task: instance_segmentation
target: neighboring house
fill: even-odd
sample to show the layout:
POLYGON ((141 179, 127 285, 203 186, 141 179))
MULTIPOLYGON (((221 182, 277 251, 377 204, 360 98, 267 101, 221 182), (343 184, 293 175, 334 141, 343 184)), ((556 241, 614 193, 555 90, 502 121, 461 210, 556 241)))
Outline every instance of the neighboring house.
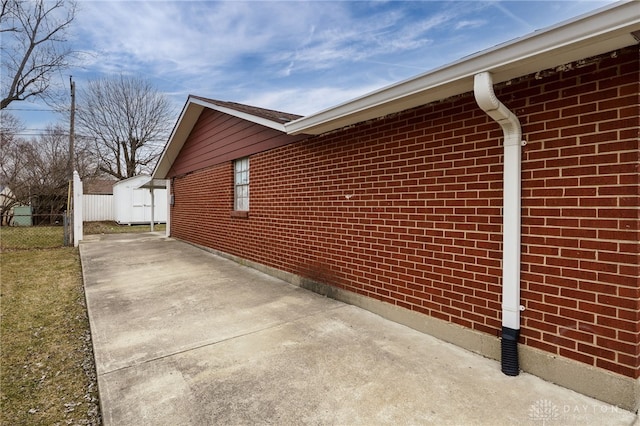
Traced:
POLYGON ((16 203, 15 197, 13 193, 9 187, 5 185, 0 184, 0 226, 6 226, 12 224, 13 216, 13 208, 16 203))
POLYGON ((153 191, 153 196, 148 186, 152 180, 150 176, 146 175, 139 175, 114 183, 113 189, 115 221, 120 224, 125 224, 129 225, 150 223, 153 219, 153 223, 165 223, 167 219, 167 193, 164 181, 157 184, 153 191))
POLYGON ((84 180, 83 181, 83 190, 84 194, 105 195, 113 195, 113 185, 119 181, 111 179, 93 179, 89 178, 84 180))
POLYGON ((83 214, 83 222, 100 221, 115 221, 113 189, 113 185, 118 181, 106 179, 85 179, 83 182, 83 198, 82 202, 83 214))
POLYGON ((30 205, 24 205, 18 202, 14 193, 8 186, 0 185, 0 226, 33 226, 34 218, 32 208, 30 205))
POLYGON ((482 52, 319 113, 302 118, 272 111, 190 96, 154 172, 154 178, 171 180, 170 234, 320 292, 352 303, 502 362, 503 372, 514 376, 520 368, 551 381, 634 411, 638 409, 640 390, 640 283, 638 262, 639 234, 639 58, 640 18, 638 2, 612 6, 482 52))

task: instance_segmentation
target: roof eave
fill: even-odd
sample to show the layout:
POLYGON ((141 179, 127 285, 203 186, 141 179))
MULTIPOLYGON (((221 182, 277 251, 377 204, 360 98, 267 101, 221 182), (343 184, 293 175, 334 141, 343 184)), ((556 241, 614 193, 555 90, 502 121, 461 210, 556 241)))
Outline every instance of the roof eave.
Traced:
POLYGON ((574 19, 475 54, 431 71, 336 106, 285 124, 288 134, 320 134, 357 123, 471 91, 473 87, 473 76, 480 72, 489 71, 493 74, 494 82, 498 83, 588 57, 608 52, 637 43, 631 32, 640 31, 639 3, 627 2, 612 5, 574 19))

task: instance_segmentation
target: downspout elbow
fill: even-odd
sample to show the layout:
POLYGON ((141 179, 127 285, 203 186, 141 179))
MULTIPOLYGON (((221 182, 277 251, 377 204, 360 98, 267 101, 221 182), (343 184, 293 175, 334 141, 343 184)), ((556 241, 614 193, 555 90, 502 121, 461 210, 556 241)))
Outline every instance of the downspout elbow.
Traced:
POLYGON ((521 266, 520 262, 521 252, 521 153, 522 135, 520 122, 516 116, 503 104, 495 96, 491 74, 488 71, 474 75, 474 93, 476 101, 481 109, 500 125, 503 131, 504 138, 503 195, 503 247, 502 276, 502 370, 506 375, 514 376, 519 374, 519 368, 517 350, 520 328, 520 274, 521 266))
POLYGON ((503 104, 498 100, 494 92, 492 76, 489 72, 483 72, 475 75, 474 80, 474 93, 477 104, 488 115, 501 126, 504 136, 504 146, 516 145, 520 147, 522 135, 520 122, 517 117, 503 104))

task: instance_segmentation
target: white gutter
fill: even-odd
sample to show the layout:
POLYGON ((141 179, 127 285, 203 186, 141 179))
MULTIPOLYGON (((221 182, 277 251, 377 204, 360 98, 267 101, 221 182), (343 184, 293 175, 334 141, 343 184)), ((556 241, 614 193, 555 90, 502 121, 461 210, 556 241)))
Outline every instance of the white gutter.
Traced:
POLYGON ((517 375, 519 371, 517 355, 517 341, 519 336, 521 307, 520 302, 521 238, 521 146, 523 145, 521 127, 519 120, 507 107, 498 100, 494 93, 492 75, 488 72, 482 72, 475 75, 474 80, 474 95, 479 107, 501 126, 504 136, 503 185, 503 231, 502 294, 502 371, 509 375, 517 375))

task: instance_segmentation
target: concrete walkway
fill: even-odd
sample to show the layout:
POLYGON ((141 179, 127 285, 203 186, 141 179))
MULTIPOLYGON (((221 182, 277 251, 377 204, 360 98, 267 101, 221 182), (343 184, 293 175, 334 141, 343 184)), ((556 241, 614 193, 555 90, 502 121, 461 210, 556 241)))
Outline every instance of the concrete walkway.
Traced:
POLYGON ((480 425, 631 425, 636 419, 636 415, 525 374, 510 378, 500 373, 500 364, 362 310, 315 294, 176 240, 148 234, 90 236, 80 247, 104 425, 295 425, 300 424, 323 425, 425 424, 480 425))

